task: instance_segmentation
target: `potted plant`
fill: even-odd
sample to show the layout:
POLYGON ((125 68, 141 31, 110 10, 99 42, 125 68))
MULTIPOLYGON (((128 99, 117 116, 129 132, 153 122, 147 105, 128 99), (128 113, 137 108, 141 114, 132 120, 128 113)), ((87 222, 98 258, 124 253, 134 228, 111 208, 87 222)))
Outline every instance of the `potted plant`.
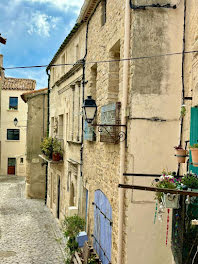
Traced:
POLYGON ((41 150, 44 155, 51 159, 52 157, 53 148, 52 145, 52 137, 48 137, 44 138, 40 145, 41 150))
POLYGON ((54 161, 58 161, 62 159, 63 155, 63 151, 61 147, 61 143, 59 142, 57 138, 53 138, 52 143, 52 150, 53 148, 52 159, 54 161))
POLYGON ((193 166, 198 167, 198 144, 196 143, 191 146, 190 147, 190 148, 192 159, 193 166))
MULTIPOLYGON (((163 171, 162 176, 158 179, 157 180, 157 184, 156 182, 155 187, 167 189, 175 189, 180 187, 181 183, 180 179, 176 177, 171 173, 170 172, 166 173, 167 172, 163 171)), ((167 208, 172 208, 176 209, 179 208, 179 197, 181 197, 177 194, 173 194, 167 193, 167 194, 160 192, 156 192, 156 199, 157 199, 159 203, 161 203, 167 208)))
POLYGON ((67 263, 72 263, 71 261, 74 254, 78 249, 78 244, 76 240, 76 238, 80 231, 83 231, 85 226, 85 222, 83 218, 82 218, 77 215, 76 215, 69 217, 65 217, 62 227, 63 233, 67 240, 66 249, 68 257, 66 264, 67 263))
POLYGON ((196 191, 198 191, 198 176, 194 173, 187 173, 186 176, 185 174, 183 178, 182 176, 181 182, 184 186, 191 190, 196 191))
POLYGON ((187 154, 187 150, 184 150, 181 145, 177 146, 174 147, 175 151, 175 155, 177 158, 178 163, 185 163, 185 161, 187 154))

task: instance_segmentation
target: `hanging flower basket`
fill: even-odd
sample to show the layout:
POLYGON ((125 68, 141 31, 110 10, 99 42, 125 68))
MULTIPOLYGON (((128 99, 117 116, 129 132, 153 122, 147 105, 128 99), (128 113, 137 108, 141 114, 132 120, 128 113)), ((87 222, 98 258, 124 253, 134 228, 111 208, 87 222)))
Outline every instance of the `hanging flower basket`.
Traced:
POLYGON ((163 203, 166 208, 178 209, 180 207, 179 205, 179 201, 180 195, 178 194, 174 194, 166 193, 168 194, 163 194, 163 203))
POLYGON ((198 144, 194 144, 194 145, 190 147, 191 154, 192 158, 192 162, 194 167, 198 167, 198 144))
POLYGON ((178 163, 185 163, 185 162, 187 155, 187 150, 185 150, 180 146, 174 147, 175 149, 175 155, 177 158, 178 163))

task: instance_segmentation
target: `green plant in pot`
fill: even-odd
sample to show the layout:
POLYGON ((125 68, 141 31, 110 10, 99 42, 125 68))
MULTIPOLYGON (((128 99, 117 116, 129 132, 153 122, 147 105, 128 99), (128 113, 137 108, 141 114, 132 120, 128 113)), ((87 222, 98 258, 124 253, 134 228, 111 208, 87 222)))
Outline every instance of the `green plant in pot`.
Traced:
POLYGON ((51 159, 52 157, 53 148, 52 143, 52 139, 53 141, 52 137, 48 137, 44 138, 40 145, 41 150, 43 154, 47 156, 47 157, 51 159))
POLYGON ((52 157, 53 161, 59 161, 63 156, 63 151, 61 145, 61 143, 57 140, 59 139, 53 138, 52 143, 53 153, 52 157))
POLYGON ((190 147, 190 148, 192 159, 193 166, 198 167, 198 144, 196 143, 191 146, 190 147))
POLYGON ((198 189, 198 176, 196 174, 192 173, 187 173, 186 176, 185 174, 183 178, 182 176, 181 182, 184 186, 192 190, 193 189, 198 189))
POLYGON ((72 263, 68 261, 71 261, 73 255, 78 249, 78 243, 76 242, 76 238, 80 231, 83 231, 85 226, 85 222, 83 218, 82 218, 77 215, 76 215, 69 217, 65 217, 62 226, 64 236, 67 238, 66 250, 68 254, 68 260, 67 258, 68 263, 72 263))

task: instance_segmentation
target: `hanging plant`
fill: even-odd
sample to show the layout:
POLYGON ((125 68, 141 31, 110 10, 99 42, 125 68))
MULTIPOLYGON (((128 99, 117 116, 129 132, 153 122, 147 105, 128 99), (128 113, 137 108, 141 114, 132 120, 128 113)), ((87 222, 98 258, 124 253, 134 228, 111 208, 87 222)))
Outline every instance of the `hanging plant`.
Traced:
POLYGON ((190 146, 190 149, 192 158, 192 162, 194 167, 198 167, 198 145, 196 142, 194 145, 190 146))
MULTIPOLYGON (((158 188, 171 189, 173 189, 180 188, 181 184, 181 180, 180 179, 175 177, 175 173, 168 172, 163 171, 161 176, 154 185, 158 188)), ((162 204, 167 208, 178 208, 179 206, 179 195, 173 194, 165 194, 162 192, 156 192, 156 196, 155 194, 156 200, 160 203, 158 204, 162 204)))
POLYGON ((186 107, 187 106, 183 105, 181 107, 180 117, 183 118, 185 116, 186 112, 186 107))
POLYGON ((184 150, 181 145, 177 146, 174 147, 175 151, 175 155, 177 158, 178 163, 185 163, 185 162, 187 155, 187 150, 184 150))

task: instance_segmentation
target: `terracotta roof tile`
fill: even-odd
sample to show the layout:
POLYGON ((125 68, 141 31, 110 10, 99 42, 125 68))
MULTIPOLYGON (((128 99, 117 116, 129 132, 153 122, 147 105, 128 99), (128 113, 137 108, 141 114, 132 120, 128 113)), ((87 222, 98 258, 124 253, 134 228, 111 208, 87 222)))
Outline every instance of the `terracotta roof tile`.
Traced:
POLYGON ((35 80, 27 79, 13 78, 9 77, 5 77, 3 81, 2 89, 5 90, 25 90, 23 91, 30 90, 34 90, 36 86, 36 82, 35 80))
POLYGON ((48 90, 48 88, 45 88, 37 90, 27 92, 22 94, 21 97, 24 102, 27 102, 29 98, 31 98, 37 95, 43 94, 47 94, 48 90))

